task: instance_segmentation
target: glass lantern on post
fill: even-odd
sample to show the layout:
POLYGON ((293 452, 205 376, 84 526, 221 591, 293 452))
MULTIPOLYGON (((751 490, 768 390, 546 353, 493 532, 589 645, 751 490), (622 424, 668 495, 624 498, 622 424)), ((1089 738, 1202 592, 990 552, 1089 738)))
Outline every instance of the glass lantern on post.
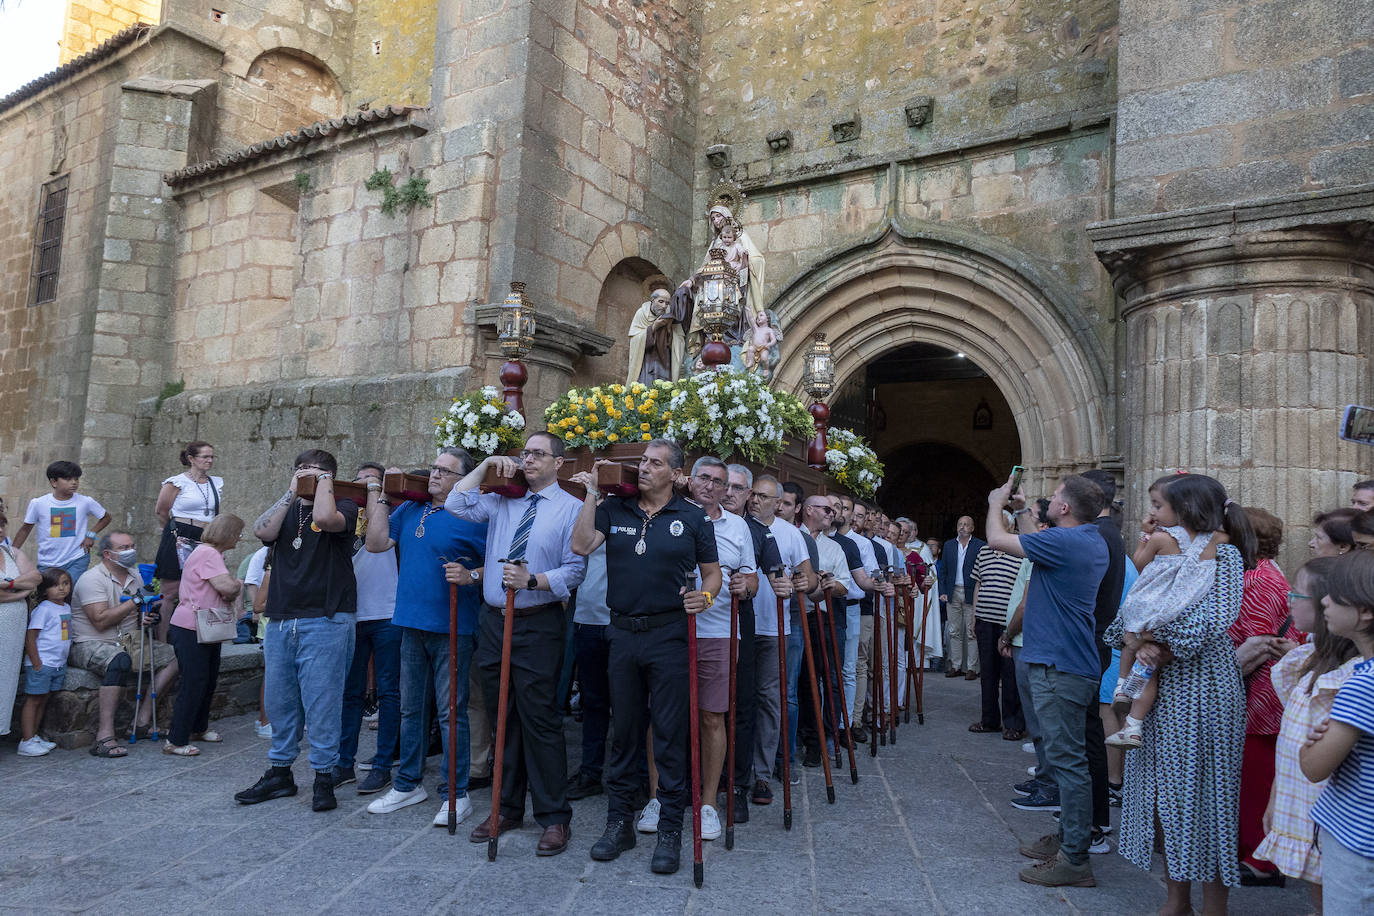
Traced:
POLYGON ((701 322, 706 340, 701 352, 702 361, 708 368, 717 369, 731 361, 730 347, 724 342, 725 334, 738 326, 742 310, 738 273, 725 259, 726 251, 720 248, 712 248, 709 253, 709 259, 698 275, 694 294, 696 318, 701 322))
POLYGON ((817 332, 805 355, 802 384, 812 400, 809 410, 814 422, 815 434, 808 447, 807 462, 811 468, 826 469, 827 433, 829 409, 824 400, 833 391, 834 377, 834 365, 830 347, 823 332, 817 332))
POLYGON ((498 325, 498 336, 502 352, 507 358, 501 369, 499 377, 503 385, 503 397, 508 407, 524 414, 522 390, 528 379, 527 370, 521 361, 532 349, 534 344, 535 322, 532 308, 525 294, 525 283, 512 281, 510 285, 510 292, 502 304, 498 325))

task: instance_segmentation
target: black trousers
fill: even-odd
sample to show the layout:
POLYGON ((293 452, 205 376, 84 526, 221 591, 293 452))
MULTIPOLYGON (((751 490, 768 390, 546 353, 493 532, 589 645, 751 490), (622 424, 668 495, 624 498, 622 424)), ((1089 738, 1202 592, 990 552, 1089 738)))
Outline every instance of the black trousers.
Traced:
POLYGON ((173 625, 168 627, 168 638, 175 652, 180 673, 180 685, 174 704, 169 739, 174 745, 183 746, 189 743, 191 735, 208 731, 211 704, 220 668, 221 644, 200 644, 195 631, 173 625))
POLYGON ((978 618, 975 622, 975 634, 979 655, 981 698, 981 722, 986 728, 1025 729, 1025 721, 1015 677, 1015 667, 1012 659, 1001 656, 997 644, 1006 627, 978 618))
MULTIPOLYGON (((1093 824, 1100 827, 1110 825, 1110 815, 1108 785, 1108 767, 1105 742, 1105 733, 1098 703, 1090 703, 1087 708, 1085 726, 1086 751, 1092 784, 1093 812, 1093 824)), ((1099 635, 1097 640, 1101 670, 1105 673, 1111 662, 1111 651, 1102 642, 1099 635)))
MULTIPOLYGON (((565 616, 556 604, 544 611, 513 619, 510 675, 502 773, 501 813, 503 817, 522 818, 528 788, 536 822, 543 826, 569 823, 572 811, 567 796, 567 760, 561 708, 557 692, 566 638, 565 616)), ((476 660, 489 718, 495 720, 498 711, 504 616, 502 610, 486 605, 480 617, 476 660)))
POLYGON ((685 613, 681 619, 656 629, 634 632, 611 626, 607 631, 609 644, 608 671, 612 711, 610 759, 607 772, 608 822, 633 820, 635 792, 641 784, 640 765, 647 727, 652 723, 654 756, 658 774, 657 797, 661 804, 659 831, 682 831, 684 811, 688 803, 689 699, 687 624, 685 613))
POLYGON ((580 774, 596 781, 602 780, 611 710, 607 673, 608 657, 608 626, 584 624, 575 624, 576 660, 583 718, 580 774))
POLYGON ((740 637, 738 643, 737 656, 735 704, 736 712, 735 765, 734 781, 737 791, 742 787, 748 789, 752 784, 754 742, 756 731, 756 705, 754 648, 755 620, 751 602, 742 601, 739 622, 740 637))

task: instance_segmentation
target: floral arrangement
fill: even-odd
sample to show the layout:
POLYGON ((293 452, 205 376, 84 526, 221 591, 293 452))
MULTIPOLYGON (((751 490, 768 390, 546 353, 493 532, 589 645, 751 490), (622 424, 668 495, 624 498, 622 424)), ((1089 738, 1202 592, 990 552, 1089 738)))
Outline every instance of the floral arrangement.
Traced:
POLYGON ((444 415, 435 418, 435 440, 438 447, 463 447, 479 460, 495 454, 503 454, 522 445, 524 441, 525 420, 518 411, 507 408, 496 386, 486 386, 479 390, 455 399, 444 415))
POLYGON ((808 438, 814 424, 801 400, 786 392, 774 391, 760 374, 727 369, 699 373, 674 383, 668 403, 666 435, 690 451, 703 451, 726 460, 737 452, 751 461, 766 462, 784 449, 787 438, 808 438))
POLYGON ((828 473, 837 481, 861 496, 871 498, 882 483, 884 467, 873 450, 861 436, 849 429, 833 427, 827 431, 827 449, 825 456, 828 473))
POLYGON ((649 385, 637 382, 628 385, 614 384, 572 389, 547 408, 544 415, 548 430, 560 436, 568 447, 587 446, 595 450, 614 444, 647 441, 664 435, 673 413, 665 406, 674 388, 673 383, 661 380, 649 385))

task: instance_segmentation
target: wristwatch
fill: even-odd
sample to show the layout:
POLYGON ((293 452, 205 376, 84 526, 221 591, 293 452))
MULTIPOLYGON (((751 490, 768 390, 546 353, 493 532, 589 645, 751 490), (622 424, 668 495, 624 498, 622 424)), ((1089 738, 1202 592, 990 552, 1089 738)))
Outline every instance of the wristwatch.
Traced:
POLYGON ((332 479, 334 475, 328 472, 323 472, 317 476, 317 481, 321 481, 329 479, 332 479))
POLYGON ((471 571, 470 574, 471 578, 474 583, 480 582, 481 576, 481 568, 478 568, 471 571))
POLYGON ((530 575, 527 581, 525 588, 528 590, 536 590, 538 585, 537 575, 530 575))

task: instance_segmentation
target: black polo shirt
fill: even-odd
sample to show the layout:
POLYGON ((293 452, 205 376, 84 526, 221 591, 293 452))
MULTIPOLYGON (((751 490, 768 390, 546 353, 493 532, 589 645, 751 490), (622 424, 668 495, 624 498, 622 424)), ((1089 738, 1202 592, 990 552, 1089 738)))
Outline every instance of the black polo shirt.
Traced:
POLYGON ((714 527, 701 506, 675 493, 669 503, 646 524, 646 513, 638 506, 638 497, 607 497, 596 509, 596 529, 606 536, 607 605, 613 613, 631 616, 648 616, 682 609, 681 589, 700 563, 718 563, 714 527), (646 549, 642 555, 634 552, 642 531, 646 549))

